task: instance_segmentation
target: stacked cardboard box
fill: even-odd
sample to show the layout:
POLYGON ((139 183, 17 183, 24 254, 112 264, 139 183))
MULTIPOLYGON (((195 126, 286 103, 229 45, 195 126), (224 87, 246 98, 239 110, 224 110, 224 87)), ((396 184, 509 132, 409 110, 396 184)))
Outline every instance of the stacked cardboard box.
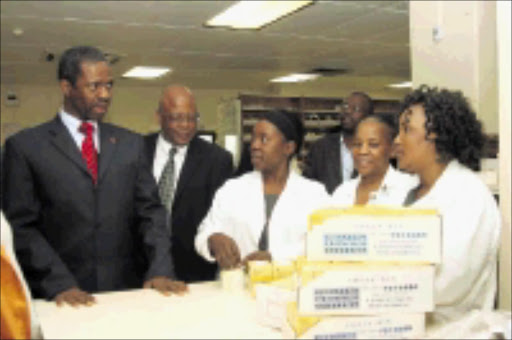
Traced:
POLYGON ((288 301, 286 311, 286 321, 282 329, 285 337, 330 339, 361 338, 409 338, 422 336, 425 328, 425 313, 434 309, 433 297, 434 265, 441 260, 441 217, 435 210, 394 209, 379 207, 354 207, 343 209, 325 209, 314 212, 310 217, 309 229, 306 239, 306 257, 298 259, 295 264, 297 276, 297 301, 288 301))

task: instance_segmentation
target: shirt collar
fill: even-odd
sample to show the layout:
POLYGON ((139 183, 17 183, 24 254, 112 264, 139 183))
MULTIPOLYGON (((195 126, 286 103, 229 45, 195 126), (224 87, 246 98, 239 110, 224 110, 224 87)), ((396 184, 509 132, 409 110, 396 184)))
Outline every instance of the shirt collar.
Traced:
POLYGON ((176 155, 185 155, 188 149, 188 144, 186 145, 181 146, 177 146, 168 141, 164 138, 162 133, 159 133, 157 143, 162 147, 166 154, 167 152, 168 154, 171 148, 172 147, 176 148, 176 155))
MULTIPOLYGON (((69 130, 74 131, 79 131, 80 125, 81 125, 83 121, 70 114, 63 109, 65 108, 61 108, 60 111, 60 115, 61 119, 65 125, 66 126, 67 126, 69 130)), ((95 127, 95 132, 99 131, 98 130, 98 125, 97 121, 93 120, 87 120, 86 122, 90 123, 91 124, 95 127)))
MULTIPOLYGON (((385 192, 390 189, 393 185, 394 181, 394 177, 396 176, 397 172, 398 171, 393 168, 393 166, 389 165, 385 175, 379 187, 375 192, 385 192)), ((359 173, 358 175, 354 182, 356 188, 361 180, 361 176, 359 173)))
POLYGON ((388 168, 388 169, 379 189, 379 191, 383 191, 383 192, 387 191, 390 187, 392 187, 394 182, 393 180, 397 172, 393 167, 393 166, 389 165, 388 168))

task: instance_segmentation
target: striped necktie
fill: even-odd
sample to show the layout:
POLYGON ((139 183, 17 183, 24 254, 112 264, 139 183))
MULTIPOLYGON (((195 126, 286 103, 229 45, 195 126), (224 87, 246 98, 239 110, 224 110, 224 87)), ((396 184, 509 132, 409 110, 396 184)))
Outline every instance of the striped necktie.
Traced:
POLYGON ((172 146, 169 152, 169 157, 165 165, 158 183, 159 188, 159 192, 162 203, 166 208, 169 215, 172 210, 172 201, 174 192, 175 172, 175 162, 174 157, 177 151, 177 149, 172 146))

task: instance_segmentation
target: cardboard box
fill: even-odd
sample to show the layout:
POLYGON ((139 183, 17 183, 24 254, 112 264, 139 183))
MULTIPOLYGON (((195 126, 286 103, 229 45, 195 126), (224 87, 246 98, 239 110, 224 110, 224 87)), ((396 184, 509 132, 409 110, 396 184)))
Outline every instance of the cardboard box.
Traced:
POLYGON ((409 265, 341 264, 331 263, 317 264, 313 262, 306 262, 299 271, 299 291, 298 302, 300 315, 360 315, 369 314, 427 312, 432 311, 434 307, 433 291, 434 277, 434 267, 430 265, 413 266, 409 265))
POLYGON ((425 335, 425 314, 421 313, 391 314, 360 316, 333 316, 321 317, 301 316, 298 312, 295 302, 287 304, 287 316, 286 323, 282 328, 283 338, 311 339, 388 339, 411 338, 419 338, 425 335))
POLYGON ((310 216, 309 230, 306 237, 306 258, 311 261, 394 261, 414 263, 440 263, 441 259, 442 229, 441 217, 435 210, 398 208, 394 209, 378 207, 356 207, 344 209, 324 209, 316 211, 310 216))
POLYGON ((248 282, 247 286, 252 296, 255 297, 255 285, 259 283, 269 283, 275 281, 284 279, 289 277, 293 275, 296 271, 296 263, 293 261, 278 261, 274 262, 262 261, 250 261, 248 264, 248 282))
POLYGON ((280 280, 264 283, 255 283, 254 288, 258 311, 257 315, 258 323, 265 326, 277 329, 281 329, 286 320, 286 307, 289 302, 297 302, 297 275, 292 275, 288 277, 280 280))

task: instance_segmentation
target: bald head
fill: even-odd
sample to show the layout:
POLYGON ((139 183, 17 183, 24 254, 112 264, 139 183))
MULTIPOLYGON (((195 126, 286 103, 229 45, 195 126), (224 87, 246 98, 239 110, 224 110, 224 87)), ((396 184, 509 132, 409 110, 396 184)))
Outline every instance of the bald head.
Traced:
POLYGON ((361 119, 362 119, 369 115, 373 114, 373 104, 371 99, 366 93, 362 92, 353 92, 345 101, 343 107, 343 111, 341 117, 341 122, 342 132, 346 135, 353 135, 355 128, 361 119))
POLYGON ((159 102, 158 112, 163 112, 168 111, 173 108, 179 105, 181 106, 186 105, 193 107, 194 113, 196 110, 196 106, 194 96, 191 90, 187 87, 180 85, 170 85, 163 89, 159 102))
POLYGON ((195 100, 193 94, 189 88, 181 85, 172 85, 167 87, 162 91, 157 112, 157 116, 160 124, 163 137, 168 141, 176 146, 187 145, 194 136, 197 130, 197 125, 198 117, 195 100))

